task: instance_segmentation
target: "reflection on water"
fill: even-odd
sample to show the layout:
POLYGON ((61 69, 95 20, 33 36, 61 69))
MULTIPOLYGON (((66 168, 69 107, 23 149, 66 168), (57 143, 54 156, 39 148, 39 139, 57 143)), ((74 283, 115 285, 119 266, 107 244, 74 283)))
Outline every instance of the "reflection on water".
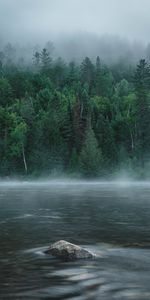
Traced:
POLYGON ((142 300, 150 299, 150 287, 149 283, 150 273, 150 220, 149 216, 150 206, 150 183, 119 183, 121 184, 111 183, 58 182, 53 181, 40 183, 19 183, 15 182, 10 184, 0 183, 0 299, 71 299, 75 300, 94 299, 117 299, 121 300, 128 299, 142 300), (83 246, 95 252, 98 256, 96 260, 87 261, 63 262, 42 253, 50 243, 60 239, 64 239, 83 246))

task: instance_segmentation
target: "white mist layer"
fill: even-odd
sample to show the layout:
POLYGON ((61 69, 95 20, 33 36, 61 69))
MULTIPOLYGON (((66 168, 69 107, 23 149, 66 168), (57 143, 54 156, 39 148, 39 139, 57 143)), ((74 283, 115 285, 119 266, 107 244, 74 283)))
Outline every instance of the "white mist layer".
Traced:
POLYGON ((32 180, 28 181, 14 180, 4 180, 6 181, 1 180, 0 183, 0 187, 8 187, 12 188, 19 187, 55 187, 60 186, 65 187, 77 186, 102 186, 106 185, 111 186, 109 185, 120 186, 150 186, 150 181, 141 181, 127 180, 129 179, 123 180, 124 179, 110 180, 105 181, 101 180, 90 180, 92 181, 86 180, 81 180, 63 179, 65 180, 59 179, 52 179, 50 180, 47 179, 43 180, 32 180))

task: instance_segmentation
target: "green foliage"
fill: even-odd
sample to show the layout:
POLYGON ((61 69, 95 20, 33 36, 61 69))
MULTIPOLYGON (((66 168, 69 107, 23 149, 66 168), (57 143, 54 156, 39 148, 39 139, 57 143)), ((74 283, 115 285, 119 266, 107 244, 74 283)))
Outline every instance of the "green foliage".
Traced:
POLYGON ((79 171, 78 169, 79 159, 76 149, 74 148, 71 155, 69 163, 69 172, 75 174, 73 173, 77 173, 79 171))
POLYGON ((1 79, 0 77, 0 105, 5 106, 7 102, 7 105, 10 105, 12 98, 12 89, 10 84, 7 78, 2 77, 1 79))
POLYGON ((86 177, 104 176, 122 168, 129 170, 134 170, 139 174, 149 174, 150 148, 150 67, 145 60, 141 60, 136 69, 127 67, 123 61, 110 68, 103 64, 98 56, 95 63, 87 56, 80 65, 74 62, 66 63, 60 58, 52 61, 53 45, 49 42, 42 51, 35 51, 33 58, 33 64, 27 69, 24 65, 24 58, 20 59, 20 63, 14 64, 15 58, 15 52, 12 46, 8 43, 5 53, 0 52, 0 175, 7 175, 15 173, 22 174, 26 173, 39 175, 44 173, 49 174, 57 170, 75 174, 79 173, 86 177))
POLYGON ((87 83, 89 87, 90 91, 91 92, 94 82, 95 77, 94 66, 91 61, 87 56, 83 61, 81 65, 81 79, 83 83, 87 83))
POLYGON ((40 54, 40 58, 41 70, 46 73, 50 70, 51 65, 51 61, 52 61, 49 53, 46 48, 43 48, 42 52, 40 54))
POLYGON ((149 97, 150 83, 150 67, 146 62, 145 60, 140 60, 140 62, 138 66, 137 67, 134 78, 135 85, 136 99, 136 149, 137 157, 139 158, 139 162, 144 169, 146 162, 150 157, 150 109, 148 95, 149 97))
POLYGON ((88 128, 86 132, 85 138, 79 158, 80 170, 83 175, 87 177, 94 177, 101 174, 102 172, 103 165, 103 161, 102 154, 100 148, 98 148, 98 144, 94 133, 92 129, 90 128, 88 128))
POLYGON ((11 141, 10 150, 10 154, 12 157, 15 156, 20 157, 22 154, 22 148, 25 142, 27 130, 27 126, 25 122, 23 120, 16 118, 15 114, 13 117, 15 119, 14 122, 14 128, 11 129, 10 136, 11 141))

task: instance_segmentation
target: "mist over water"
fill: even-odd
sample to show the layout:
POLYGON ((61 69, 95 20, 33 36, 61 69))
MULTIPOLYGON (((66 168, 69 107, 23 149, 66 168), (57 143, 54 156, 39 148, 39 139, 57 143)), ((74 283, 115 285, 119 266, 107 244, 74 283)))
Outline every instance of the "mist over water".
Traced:
MULTIPOLYGON (((149 114, 144 113, 149 110, 149 89, 144 91, 147 97, 142 116, 137 98, 140 82, 137 87, 132 77, 135 77, 135 66, 142 57, 150 63, 150 20, 149 16, 150 0, 104 0, 0 0, 0 148, 0 171, 1 175, 0 182, 0 299, 23 300, 60 300, 64 299, 81 300, 150 300, 150 209, 149 126, 149 114), (62 239, 74 243, 96 254, 96 259, 65 262, 44 253, 50 244, 62 239), (72 178, 64 174, 57 176, 62 171, 72 174, 72 178), (81 176, 89 178, 97 176, 97 179, 83 180, 81 176), (147 127, 146 138, 142 133, 147 127), (136 180, 136 178, 149 178, 146 180, 136 180), (41 174, 52 174, 48 178, 41 174), (30 177, 42 176, 35 180, 30 177), (145 121, 142 128, 141 121, 145 121)), ((150 79, 150 66, 141 60, 141 66, 146 66, 143 87, 147 87, 147 74, 150 79)))
POLYGON ((150 203, 149 199, 150 187, 150 182, 112 181, 114 182, 63 180, 28 181, 1 181, 0 186, 0 254, 1 272, 0 292, 2 299, 75 299, 97 299, 101 297, 108 300, 113 299, 149 299, 150 291, 149 286, 150 266, 149 249, 150 245, 149 232, 150 221, 149 216, 150 203), (43 252, 51 243, 61 239, 64 239, 82 246, 97 254, 97 259, 92 261, 63 262, 50 256, 46 256, 43 252))
POLYGON ((114 180, 99 180, 101 179, 94 180, 96 179, 90 180, 86 180, 80 179, 82 180, 76 179, 63 178, 53 179, 47 179, 27 180, 10 180, 12 179, 4 180, 0 180, 0 187, 17 188, 21 188, 28 187, 29 189, 33 187, 44 187, 48 188, 55 187, 62 187, 66 188, 66 192, 71 190, 74 187, 79 187, 77 188, 83 187, 87 188, 87 186, 99 187, 99 188, 104 186, 113 187, 130 187, 139 186, 141 187, 150 186, 150 181, 148 180, 134 180, 130 178, 125 177, 121 177, 117 176, 119 177, 112 179, 114 180))

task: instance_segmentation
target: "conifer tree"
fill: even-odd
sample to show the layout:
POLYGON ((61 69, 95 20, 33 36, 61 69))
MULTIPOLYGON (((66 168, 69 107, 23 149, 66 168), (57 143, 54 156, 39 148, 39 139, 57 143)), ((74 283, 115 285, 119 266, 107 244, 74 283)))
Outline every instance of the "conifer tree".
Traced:
POLYGON ((134 80, 136 96, 136 126, 137 130, 136 135, 136 148, 138 157, 142 166, 143 168, 148 157, 150 150, 150 109, 148 101, 148 94, 150 87, 150 68, 146 61, 142 59, 137 67, 135 74, 134 80))
POLYGON ((101 149, 98 148, 98 144, 94 133, 91 127, 89 127, 86 132, 85 136, 85 140, 80 154, 79 160, 81 173, 85 176, 88 177, 95 177, 95 176, 100 174, 102 170, 103 160, 102 156, 101 149))
POLYGON ((36 71, 38 71, 40 67, 40 53, 37 51, 36 51, 33 56, 33 64, 35 68, 36 71))
POLYGON ((43 48, 42 52, 40 54, 41 66, 41 70, 44 72, 50 71, 49 70, 51 66, 51 61, 52 61, 49 53, 46 48, 43 48))

